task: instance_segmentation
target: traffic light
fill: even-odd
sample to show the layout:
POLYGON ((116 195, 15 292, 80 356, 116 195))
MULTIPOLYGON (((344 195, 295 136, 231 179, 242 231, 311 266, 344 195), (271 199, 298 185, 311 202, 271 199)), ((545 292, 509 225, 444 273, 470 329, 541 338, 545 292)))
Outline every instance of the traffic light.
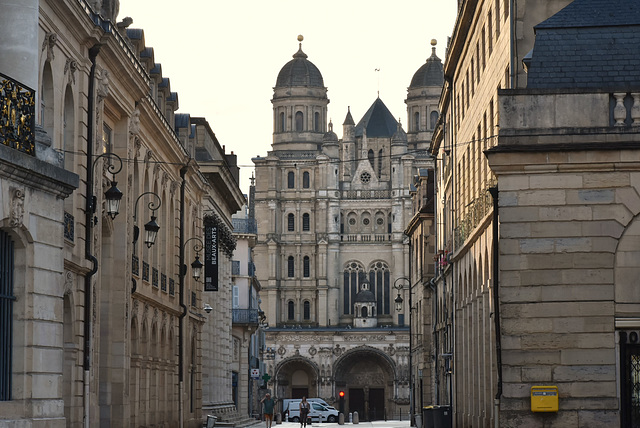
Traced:
POLYGON ((341 390, 340 392, 339 390, 339 411, 344 414, 345 409, 344 408, 344 400, 345 392, 341 390))

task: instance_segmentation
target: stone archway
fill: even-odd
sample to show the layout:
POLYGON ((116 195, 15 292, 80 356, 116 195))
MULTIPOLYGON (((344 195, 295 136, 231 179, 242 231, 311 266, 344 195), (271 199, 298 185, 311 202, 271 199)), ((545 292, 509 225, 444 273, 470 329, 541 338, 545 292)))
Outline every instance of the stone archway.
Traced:
POLYGON ((362 346, 345 353, 335 364, 334 378, 336 387, 335 395, 339 396, 339 391, 344 391, 344 413, 348 414, 357 411, 361 420, 379 420, 394 416, 396 411, 394 397, 396 374, 395 364, 386 354, 379 350, 368 346, 362 346))
POLYGON ((286 359, 277 366, 275 372, 275 394, 279 399, 290 398, 301 398, 302 396, 311 397, 318 397, 318 376, 319 370, 316 364, 306 358, 299 356, 295 356, 286 359))

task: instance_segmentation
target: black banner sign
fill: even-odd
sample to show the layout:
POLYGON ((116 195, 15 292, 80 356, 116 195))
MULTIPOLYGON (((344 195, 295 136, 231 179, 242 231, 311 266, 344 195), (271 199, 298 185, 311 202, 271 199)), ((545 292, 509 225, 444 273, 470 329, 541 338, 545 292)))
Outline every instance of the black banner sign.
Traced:
POLYGON ((205 238, 204 249, 205 253, 204 272, 204 291, 218 291, 218 225, 205 225, 205 238))

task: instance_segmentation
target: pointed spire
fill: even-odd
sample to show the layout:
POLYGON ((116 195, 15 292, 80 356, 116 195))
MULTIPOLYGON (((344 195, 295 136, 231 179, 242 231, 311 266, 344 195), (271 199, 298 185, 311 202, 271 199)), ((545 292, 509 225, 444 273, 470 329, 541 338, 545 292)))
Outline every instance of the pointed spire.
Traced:
POLYGON ((348 112, 344 121, 343 126, 346 125, 355 125, 355 123, 350 112, 350 106, 348 106, 348 112))

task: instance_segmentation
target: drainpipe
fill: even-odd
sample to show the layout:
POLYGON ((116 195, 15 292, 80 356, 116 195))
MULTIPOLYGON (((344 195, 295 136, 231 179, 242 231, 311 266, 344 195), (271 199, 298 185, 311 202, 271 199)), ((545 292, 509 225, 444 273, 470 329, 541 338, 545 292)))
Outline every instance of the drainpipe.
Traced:
POLYGON ((89 428, 90 404, 91 328, 91 290, 92 278, 98 271, 98 260, 92 253, 91 245, 93 221, 95 206, 93 191, 93 164, 94 138, 95 102, 94 98, 95 84, 96 59, 101 46, 97 44, 88 50, 91 63, 88 88, 88 112, 87 135, 86 197, 85 216, 85 258, 92 263, 92 269, 85 275, 84 312, 84 344, 83 348, 84 392, 84 427, 89 428))
POLYGON ((179 241, 180 245, 179 252, 179 267, 180 271, 179 282, 179 303, 182 310, 179 320, 179 362, 178 366, 179 376, 179 424, 180 428, 184 427, 184 362, 184 319, 187 314, 187 307, 184 302, 185 268, 184 259, 184 217, 186 174, 188 168, 188 164, 180 168, 180 176, 182 180, 180 192, 180 200, 179 241))
POLYGON ((509 15, 510 29, 510 88, 512 89, 516 87, 516 78, 517 74, 515 71, 514 66, 517 67, 517 62, 515 58, 516 54, 515 33, 515 28, 516 0, 510 0, 510 11, 509 15))
POLYGON ((502 393, 502 373, 501 350, 501 337, 500 314, 499 285, 499 263, 498 218, 498 188, 497 185, 488 189, 492 196, 493 200, 493 219, 492 217, 493 241, 492 247, 493 255, 493 288, 494 320, 496 340, 497 385, 497 391, 494 402, 494 410, 495 418, 494 423, 496 428, 499 427, 499 412, 500 400, 502 393))

